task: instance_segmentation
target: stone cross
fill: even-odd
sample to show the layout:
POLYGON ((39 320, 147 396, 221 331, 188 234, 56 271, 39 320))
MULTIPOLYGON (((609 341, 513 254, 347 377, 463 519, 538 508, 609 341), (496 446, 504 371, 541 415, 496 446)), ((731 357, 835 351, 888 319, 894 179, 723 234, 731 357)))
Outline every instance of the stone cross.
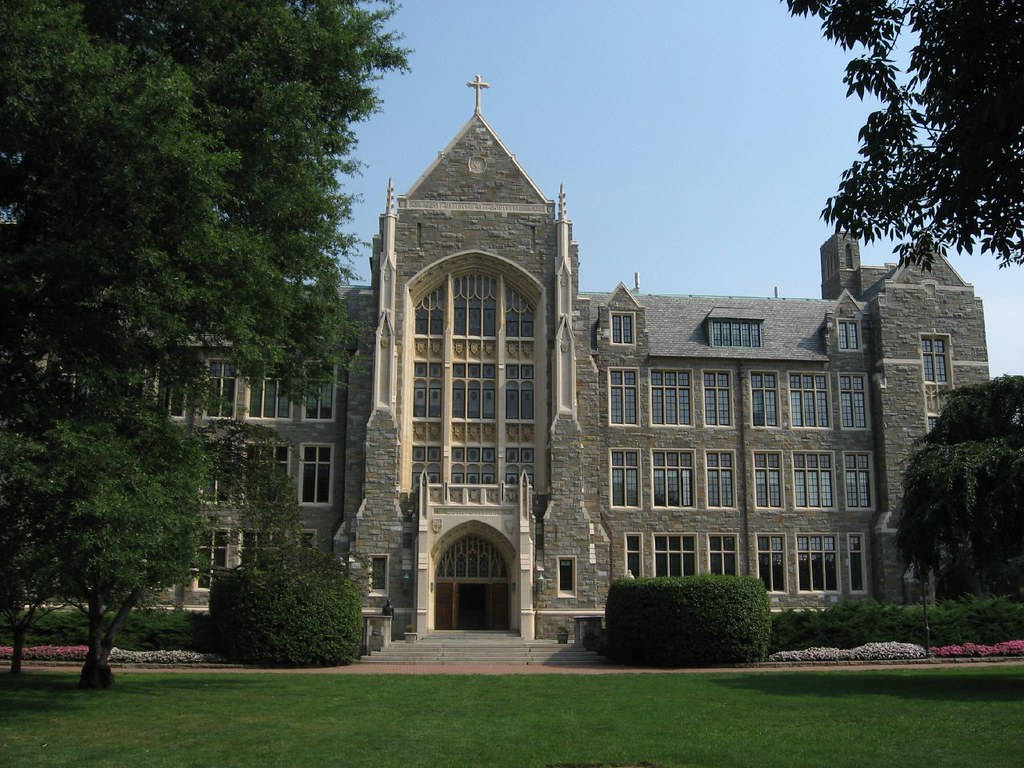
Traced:
POLYGON ((482 89, 489 88, 490 84, 483 81, 482 75, 477 74, 474 80, 466 83, 467 86, 476 89, 476 97, 475 114, 481 114, 481 99, 482 89))

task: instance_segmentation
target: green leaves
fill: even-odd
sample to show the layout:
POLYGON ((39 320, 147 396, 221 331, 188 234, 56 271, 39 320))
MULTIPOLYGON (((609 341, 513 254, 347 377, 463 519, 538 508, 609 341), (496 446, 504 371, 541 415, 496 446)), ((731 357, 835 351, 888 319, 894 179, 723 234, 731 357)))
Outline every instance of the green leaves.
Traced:
POLYGON ((5 383, 15 374, 38 378, 34 363, 49 356, 89 380, 98 399, 125 388, 144 371, 179 384, 200 379, 197 338, 231 346, 238 366, 255 377, 271 368, 296 381, 341 362, 352 332, 338 294, 349 273, 345 258, 353 239, 340 231, 350 207, 339 180, 353 168, 351 121, 365 119, 378 105, 372 84, 379 72, 405 67, 405 53, 383 28, 393 8, 387 3, 372 11, 346 0, 296 4, 280 0, 87 3, 75 6, 48 0, 16 0, 0 20, 0 74, 5 102, 0 112, 0 208, 13 222, 0 230, 0 409, 11 409, 5 383))
POLYGON ((1008 562, 1024 553, 1024 377, 1002 377, 986 384, 954 390, 948 394, 939 421, 910 459, 904 480, 904 509, 899 524, 898 543, 905 560, 925 571, 940 571, 953 564, 969 564, 986 587, 1008 562))
POLYGON ((895 249, 902 261, 930 267, 935 255, 951 248, 970 253, 975 247, 996 257, 1001 266, 1024 263, 1024 75, 1024 9, 1015 0, 978 0, 972 3, 949 0, 787 0, 793 15, 813 14, 822 20, 823 35, 848 50, 865 49, 865 53, 850 60, 846 70, 847 95, 878 98, 883 108, 871 114, 859 135, 861 160, 844 173, 837 195, 829 199, 821 215, 837 229, 868 241, 882 237, 900 241, 895 249), (902 72, 892 56, 902 36, 910 51, 909 67, 902 72))

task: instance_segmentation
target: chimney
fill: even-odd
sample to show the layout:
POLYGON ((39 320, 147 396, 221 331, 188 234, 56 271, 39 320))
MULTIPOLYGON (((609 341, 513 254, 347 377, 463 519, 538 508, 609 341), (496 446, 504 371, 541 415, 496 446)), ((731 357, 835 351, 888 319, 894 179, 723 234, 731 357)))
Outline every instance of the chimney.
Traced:
POLYGON ((639 271, 634 272, 634 291, 638 292, 640 287, 639 280, 639 271))

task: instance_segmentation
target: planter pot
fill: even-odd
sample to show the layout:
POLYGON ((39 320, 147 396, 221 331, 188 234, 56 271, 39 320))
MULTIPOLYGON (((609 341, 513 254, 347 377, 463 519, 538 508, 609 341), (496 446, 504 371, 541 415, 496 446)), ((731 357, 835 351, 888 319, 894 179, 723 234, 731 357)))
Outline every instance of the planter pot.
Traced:
POLYGON ((560 632, 556 634, 558 644, 568 644, 568 632, 560 632))
POLYGON ((405 641, 409 643, 415 642, 418 638, 418 633, 414 632, 405 632, 404 637, 405 641))

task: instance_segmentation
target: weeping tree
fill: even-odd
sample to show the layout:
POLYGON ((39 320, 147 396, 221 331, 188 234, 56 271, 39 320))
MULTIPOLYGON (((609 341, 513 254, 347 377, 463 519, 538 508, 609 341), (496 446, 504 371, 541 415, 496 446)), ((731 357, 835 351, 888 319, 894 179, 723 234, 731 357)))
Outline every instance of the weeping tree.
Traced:
POLYGON ((983 384, 953 390, 946 398, 939 421, 912 455, 904 479, 904 507, 898 530, 898 543, 905 560, 923 573, 944 573, 956 568, 969 576, 975 592, 984 594, 1008 580, 1018 579, 1024 565, 1024 376, 1004 376, 983 384))

